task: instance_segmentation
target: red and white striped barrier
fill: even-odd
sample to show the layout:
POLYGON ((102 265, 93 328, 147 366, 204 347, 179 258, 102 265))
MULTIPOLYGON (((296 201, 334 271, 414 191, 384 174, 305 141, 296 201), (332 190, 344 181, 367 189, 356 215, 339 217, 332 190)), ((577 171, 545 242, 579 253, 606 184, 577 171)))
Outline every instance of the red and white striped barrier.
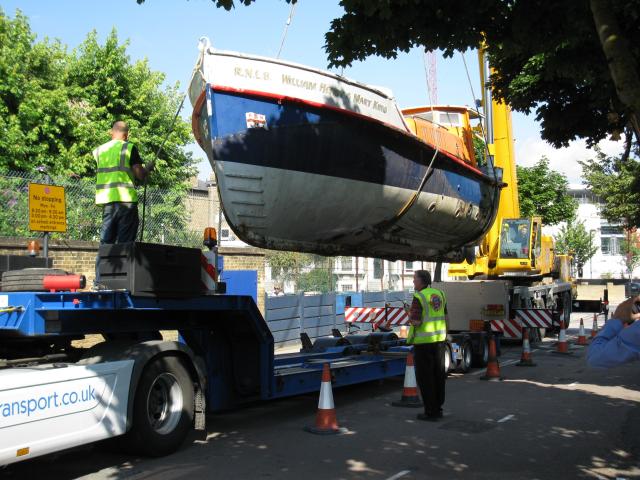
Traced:
POLYGON ((553 309, 514 309, 516 318, 520 320, 524 326, 534 328, 551 328, 553 324, 553 309))
POLYGON ((391 326, 407 324, 409 319, 408 313, 401 307, 345 307, 345 322, 350 323, 369 323, 378 326, 382 324, 391 326))
POLYGON ((507 320, 491 320, 490 324, 492 331, 502 333, 503 338, 510 339, 517 339, 521 338, 522 332, 522 325, 519 320, 515 319, 509 319, 507 320))
POLYGON ((216 291, 216 280, 215 259, 215 253, 210 251, 206 251, 201 253, 201 278, 203 285, 204 283, 205 290, 216 291))
POLYGON ((511 339, 518 339, 522 338, 522 326, 530 328, 551 328, 553 324, 553 309, 514 309, 515 314, 515 318, 503 320, 491 320, 491 325, 492 331, 501 332, 504 338, 511 339))

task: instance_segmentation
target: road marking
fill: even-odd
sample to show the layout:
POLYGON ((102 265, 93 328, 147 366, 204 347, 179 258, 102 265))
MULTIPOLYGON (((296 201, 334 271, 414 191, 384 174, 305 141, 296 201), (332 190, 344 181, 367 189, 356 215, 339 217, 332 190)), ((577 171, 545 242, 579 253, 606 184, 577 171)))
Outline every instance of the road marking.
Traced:
POLYGON ((501 365, 499 366, 507 366, 515 364, 519 362, 521 360, 517 359, 512 359, 514 360, 509 360, 499 364, 501 365))
POLYGON ((386 479, 387 480, 396 480, 412 472, 409 470, 404 470, 386 479))
MULTIPOLYGON (((516 359, 512 359, 504 362, 499 362, 499 366, 502 367, 512 365, 517 363, 521 360, 516 359)), ((482 374, 486 372, 486 369, 481 369, 481 370, 470 372, 470 375, 477 375, 482 374)))
POLYGON ((497 423, 502 423, 510 420, 514 418, 516 416, 512 414, 510 414, 497 421, 497 423))

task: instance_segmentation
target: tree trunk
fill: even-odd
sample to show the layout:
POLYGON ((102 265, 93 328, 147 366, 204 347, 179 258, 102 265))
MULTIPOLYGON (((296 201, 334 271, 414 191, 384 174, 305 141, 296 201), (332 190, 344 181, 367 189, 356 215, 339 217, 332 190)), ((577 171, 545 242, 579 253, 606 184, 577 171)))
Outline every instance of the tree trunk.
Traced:
POLYGON ((627 40, 622 34, 614 14, 611 0, 590 0, 590 5, 596 28, 605 55, 608 63, 612 79, 616 88, 617 94, 621 102, 632 111, 630 121, 635 132, 637 140, 640 144, 640 131, 638 117, 640 110, 640 79, 638 75, 636 62, 629 50, 627 40))

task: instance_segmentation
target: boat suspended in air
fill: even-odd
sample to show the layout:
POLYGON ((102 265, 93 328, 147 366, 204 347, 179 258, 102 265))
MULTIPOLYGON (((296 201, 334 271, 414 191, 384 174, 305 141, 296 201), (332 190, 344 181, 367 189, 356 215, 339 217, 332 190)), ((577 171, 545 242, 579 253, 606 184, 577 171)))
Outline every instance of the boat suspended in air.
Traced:
POLYGON ((473 249, 489 228, 496 213, 501 182, 499 172, 489 166, 480 167, 475 160, 469 135, 457 135, 455 129, 467 129, 470 111, 465 107, 423 107, 400 111, 390 91, 366 85, 332 73, 280 60, 213 49, 205 38, 200 42, 200 54, 188 91, 193 108, 192 125, 196 140, 206 153, 214 171, 225 217, 235 234, 246 243, 268 249, 306 252, 329 256, 360 256, 373 258, 456 262, 473 257, 473 249))

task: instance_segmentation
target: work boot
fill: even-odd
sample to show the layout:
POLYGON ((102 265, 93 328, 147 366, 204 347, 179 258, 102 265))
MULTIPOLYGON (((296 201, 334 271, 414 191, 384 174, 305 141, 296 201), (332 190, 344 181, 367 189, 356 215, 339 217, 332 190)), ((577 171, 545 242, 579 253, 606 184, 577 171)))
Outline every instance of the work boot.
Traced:
POLYGON ((442 416, 437 414, 435 415, 430 415, 423 413, 417 415, 417 419, 420 420, 424 421, 437 422, 441 417, 442 416))

